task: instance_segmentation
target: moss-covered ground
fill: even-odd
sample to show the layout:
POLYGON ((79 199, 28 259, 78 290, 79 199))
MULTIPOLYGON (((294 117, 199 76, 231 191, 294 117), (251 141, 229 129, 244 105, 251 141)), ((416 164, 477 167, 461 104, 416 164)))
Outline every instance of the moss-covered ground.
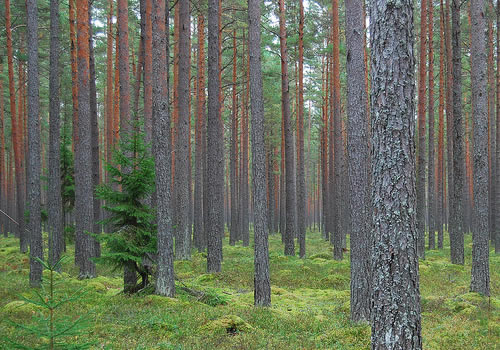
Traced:
MULTIPOLYGON (((270 236, 270 253, 272 296, 272 307, 265 309, 253 308, 253 247, 229 246, 225 240, 222 272, 214 275, 206 275, 206 254, 193 252, 192 260, 175 262, 177 293, 174 299, 150 295, 125 296, 121 293, 122 283, 120 271, 112 271, 105 266, 98 266, 99 277, 92 280, 77 280, 77 271, 72 263, 73 246, 68 247, 69 258, 65 260, 59 291, 69 293, 83 287, 87 292, 83 298, 66 305, 60 310, 61 314, 73 316, 88 314, 91 320, 91 326, 86 333, 70 340, 76 343, 94 342, 94 349, 370 349, 370 325, 357 325, 349 321, 349 296, 350 274, 348 252, 342 261, 333 261, 330 245, 323 241, 319 233, 307 233, 307 259, 284 256, 280 235, 270 236)), ((466 239, 466 266, 452 265, 449 261, 449 247, 446 240, 444 250, 426 251, 426 261, 420 261, 420 281, 424 348, 429 349, 500 349, 500 256, 491 252, 490 262, 491 278, 491 299, 469 292, 472 238, 467 234, 466 239)), ((18 252, 18 241, 13 238, 0 238, 0 337, 7 336, 27 344, 42 344, 44 339, 29 338, 5 320, 28 324, 39 310, 20 301, 21 296, 34 296, 34 291, 28 287, 28 257, 18 252)), ((0 348, 10 348, 1 339, 0 348)))

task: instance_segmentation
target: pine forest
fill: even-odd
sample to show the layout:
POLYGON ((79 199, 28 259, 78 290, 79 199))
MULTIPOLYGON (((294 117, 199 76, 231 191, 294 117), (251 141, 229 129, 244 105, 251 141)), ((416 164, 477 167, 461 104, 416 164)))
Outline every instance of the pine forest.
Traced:
POLYGON ((0 0, 0 349, 273 349, 500 350, 500 0, 0 0))

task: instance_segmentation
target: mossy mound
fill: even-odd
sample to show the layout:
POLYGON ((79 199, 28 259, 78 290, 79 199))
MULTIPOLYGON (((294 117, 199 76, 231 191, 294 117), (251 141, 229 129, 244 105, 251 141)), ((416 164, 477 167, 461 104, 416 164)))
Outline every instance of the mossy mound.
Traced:
POLYGON ((208 323, 201 327, 200 331, 207 334, 220 333, 218 334, 225 333, 233 335, 243 332, 249 332, 254 329, 251 325, 239 317, 234 315, 227 315, 215 320, 208 323))
POLYGON ((105 285, 99 282, 99 281, 92 280, 87 283, 87 287, 99 293, 106 293, 108 289, 105 285))
POLYGON ((324 252, 320 253, 314 254, 309 257, 309 259, 313 260, 320 259, 328 260, 332 260, 333 258, 332 254, 327 252, 324 252))
POLYGON ((144 300, 144 305, 148 305, 164 307, 175 305, 178 305, 183 302, 176 298, 172 298, 158 295, 148 295, 143 298, 144 300))
POLYGON ((326 288, 341 289, 346 288, 349 282, 349 278, 346 276, 340 274, 334 273, 336 274, 331 274, 321 279, 321 285, 326 288))
POLYGON ((287 290, 286 290, 282 288, 271 286, 271 294, 274 295, 283 295, 288 293, 287 290))
POLYGON ((29 315, 33 314, 38 311, 42 310, 42 307, 37 305, 31 304, 21 300, 18 300, 10 302, 3 307, 3 311, 8 314, 18 314, 29 315))
POLYGON ((335 327, 330 331, 320 336, 316 339, 321 343, 325 343, 334 344, 338 345, 340 349, 368 349, 370 346, 370 336, 371 334, 370 327, 367 323, 366 325, 347 326, 341 327, 335 327))

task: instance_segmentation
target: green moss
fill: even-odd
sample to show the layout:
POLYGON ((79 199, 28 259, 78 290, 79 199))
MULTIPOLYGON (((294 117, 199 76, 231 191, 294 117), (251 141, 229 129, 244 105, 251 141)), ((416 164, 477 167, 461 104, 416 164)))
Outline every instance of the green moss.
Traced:
POLYGON ((236 334, 243 332, 251 332, 254 328, 250 324, 246 322, 238 316, 232 315, 227 315, 215 320, 211 321, 200 328, 201 333, 207 334, 217 334, 226 333, 231 335, 236 334))
POLYGON ((26 303, 25 301, 17 300, 4 305, 3 310, 6 314, 11 315, 16 314, 25 315, 29 315, 34 314, 38 311, 41 311, 43 308, 37 305, 26 303))
POLYGON ((328 260, 332 260, 333 258, 332 254, 328 252, 322 252, 320 253, 314 254, 309 257, 309 259, 313 260, 320 259, 328 260))
POLYGON ((331 274, 321 279, 320 281, 322 285, 323 286, 327 288, 341 288, 346 287, 347 283, 349 282, 349 278, 343 275, 339 274, 331 274))
POLYGON ((100 293, 104 293, 107 292, 107 289, 105 285, 97 281, 91 280, 86 285, 88 288, 100 293))

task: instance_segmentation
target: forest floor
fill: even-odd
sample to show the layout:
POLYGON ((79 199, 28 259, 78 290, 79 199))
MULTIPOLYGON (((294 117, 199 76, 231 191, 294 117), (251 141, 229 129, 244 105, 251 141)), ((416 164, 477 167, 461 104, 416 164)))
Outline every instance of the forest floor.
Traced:
MULTIPOLYGON (((91 325, 84 334, 68 339, 75 343, 94 342, 93 349, 370 349, 370 328, 368 324, 357 325, 350 322, 349 288, 350 284, 349 253, 340 261, 332 261, 332 249, 317 232, 307 234, 307 259, 284 256, 279 234, 270 236, 270 256, 272 295, 272 308, 253 308, 253 247, 229 246, 226 239, 224 244, 222 272, 214 275, 206 274, 206 253, 193 253, 191 261, 175 261, 177 298, 168 298, 152 295, 125 296, 121 292, 123 285, 120 271, 112 271, 107 267, 98 265, 99 278, 91 280, 77 280, 77 269, 72 264, 73 246, 68 247, 69 258, 65 260, 59 292, 70 293, 83 287, 86 292, 83 297, 60 308, 60 314, 73 317, 88 314, 91 325)), ((500 349, 500 256, 490 252, 491 298, 484 298, 469 291, 471 264, 471 236, 466 234, 466 266, 452 265, 449 261, 449 243, 446 239, 444 250, 426 251, 426 260, 420 260, 420 281, 424 349, 500 349)), ((37 308, 30 305, 20 305, 22 296, 34 298, 34 290, 28 287, 28 256, 19 253, 17 238, 0 238, 0 348, 11 349, 2 338, 6 336, 28 345, 42 344, 48 340, 26 336, 6 319, 29 326, 37 308)))

